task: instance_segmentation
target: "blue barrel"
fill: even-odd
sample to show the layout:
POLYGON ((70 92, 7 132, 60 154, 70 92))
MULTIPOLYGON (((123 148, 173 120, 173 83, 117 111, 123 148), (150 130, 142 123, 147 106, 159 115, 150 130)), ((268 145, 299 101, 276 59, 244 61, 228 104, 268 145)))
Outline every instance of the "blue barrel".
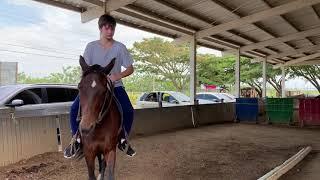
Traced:
POLYGON ((241 122, 242 121, 253 121, 257 122, 258 118, 259 109, 258 100, 257 98, 236 98, 236 120, 241 122))

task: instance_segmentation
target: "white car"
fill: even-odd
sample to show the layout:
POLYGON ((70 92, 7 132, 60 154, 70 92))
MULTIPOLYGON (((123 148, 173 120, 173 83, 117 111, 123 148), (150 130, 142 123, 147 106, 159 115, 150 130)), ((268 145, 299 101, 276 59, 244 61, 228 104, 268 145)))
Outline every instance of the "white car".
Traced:
POLYGON ((236 100, 234 96, 230 94, 224 93, 207 92, 199 92, 201 93, 197 93, 197 99, 200 100, 207 100, 212 102, 212 103, 216 102, 214 103, 221 102, 235 102, 236 100))
MULTIPOLYGON (((150 92, 144 93, 138 98, 136 106, 138 108, 154 108, 159 107, 160 103, 159 101, 161 101, 162 105, 162 107, 181 106, 186 105, 190 105, 190 98, 186 95, 180 92, 172 91, 153 91, 155 92, 150 92)), ((199 104, 208 104, 212 103, 211 101, 203 100, 199 100, 199 104)))
POLYGON ((231 102, 235 102, 236 101, 236 97, 234 95, 227 93, 219 93, 222 94, 228 97, 233 101, 231 102))

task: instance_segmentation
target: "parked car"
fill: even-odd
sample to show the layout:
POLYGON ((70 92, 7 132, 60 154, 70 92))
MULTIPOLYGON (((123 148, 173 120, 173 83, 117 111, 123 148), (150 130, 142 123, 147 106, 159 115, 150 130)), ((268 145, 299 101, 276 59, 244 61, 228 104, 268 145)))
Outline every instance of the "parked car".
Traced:
POLYGON ((234 95, 227 93, 220 93, 228 97, 235 102, 236 98, 234 95))
MULTIPOLYGON (((150 108, 159 107, 159 102, 161 99, 162 105, 162 107, 181 106, 186 105, 190 105, 190 97, 180 92, 172 91, 155 91, 153 92, 149 92, 143 93, 137 101, 137 108, 150 108)), ((200 99, 199 104, 208 104, 212 103, 212 102, 205 100, 201 100, 200 99)))
POLYGON ((197 99, 201 100, 205 100, 210 101, 213 103, 216 102, 214 103, 223 102, 235 102, 235 97, 232 95, 225 93, 206 92, 199 92, 201 93, 197 93, 197 99))
POLYGON ((33 114, 41 114, 45 115, 59 112, 64 113, 69 111, 69 108, 72 102, 78 94, 77 86, 72 85, 54 84, 19 84, 17 85, 12 85, 0 86, 0 107, 13 107, 19 111, 28 111, 33 114))

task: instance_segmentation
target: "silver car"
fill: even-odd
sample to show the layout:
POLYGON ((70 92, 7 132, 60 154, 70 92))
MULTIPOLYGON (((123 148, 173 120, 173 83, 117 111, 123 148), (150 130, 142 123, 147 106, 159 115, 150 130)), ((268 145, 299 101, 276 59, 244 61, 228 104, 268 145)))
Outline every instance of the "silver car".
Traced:
MULTIPOLYGON (((172 91, 156 91, 152 92, 149 92, 143 93, 137 101, 136 108, 153 108, 158 107, 162 105, 162 107, 168 107, 177 106, 190 105, 190 98, 186 95, 180 92, 172 91)), ((212 103, 211 101, 203 100, 199 100, 199 104, 208 104, 212 103)))
POLYGON ((24 113, 20 115, 25 117, 29 115, 31 116, 36 115, 52 115, 56 114, 65 113, 69 111, 72 102, 78 94, 77 86, 72 85, 56 84, 20 84, 18 85, 14 85, 0 86, 0 107, 9 107, 14 108, 15 112, 20 113, 24 113))
POLYGON ((197 99, 202 100, 206 100, 217 103, 218 102, 235 102, 236 100, 234 96, 230 94, 224 93, 207 92, 199 92, 198 94, 197 92, 197 96, 196 94, 197 99))

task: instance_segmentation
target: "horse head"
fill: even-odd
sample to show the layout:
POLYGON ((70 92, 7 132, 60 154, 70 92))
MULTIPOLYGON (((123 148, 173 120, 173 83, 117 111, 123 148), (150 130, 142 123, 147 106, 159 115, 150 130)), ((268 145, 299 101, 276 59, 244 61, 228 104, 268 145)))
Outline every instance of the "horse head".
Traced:
POLYGON ((82 118, 80 124, 80 132, 85 134, 89 132, 95 128, 96 124, 100 122, 108 109, 108 104, 110 106, 113 95, 113 84, 108 76, 113 67, 115 62, 115 58, 113 58, 109 64, 105 67, 100 67, 102 66, 96 64, 91 66, 87 64, 81 55, 79 60, 82 71, 82 75, 80 83, 78 85, 80 99, 80 103, 82 115, 82 118))

